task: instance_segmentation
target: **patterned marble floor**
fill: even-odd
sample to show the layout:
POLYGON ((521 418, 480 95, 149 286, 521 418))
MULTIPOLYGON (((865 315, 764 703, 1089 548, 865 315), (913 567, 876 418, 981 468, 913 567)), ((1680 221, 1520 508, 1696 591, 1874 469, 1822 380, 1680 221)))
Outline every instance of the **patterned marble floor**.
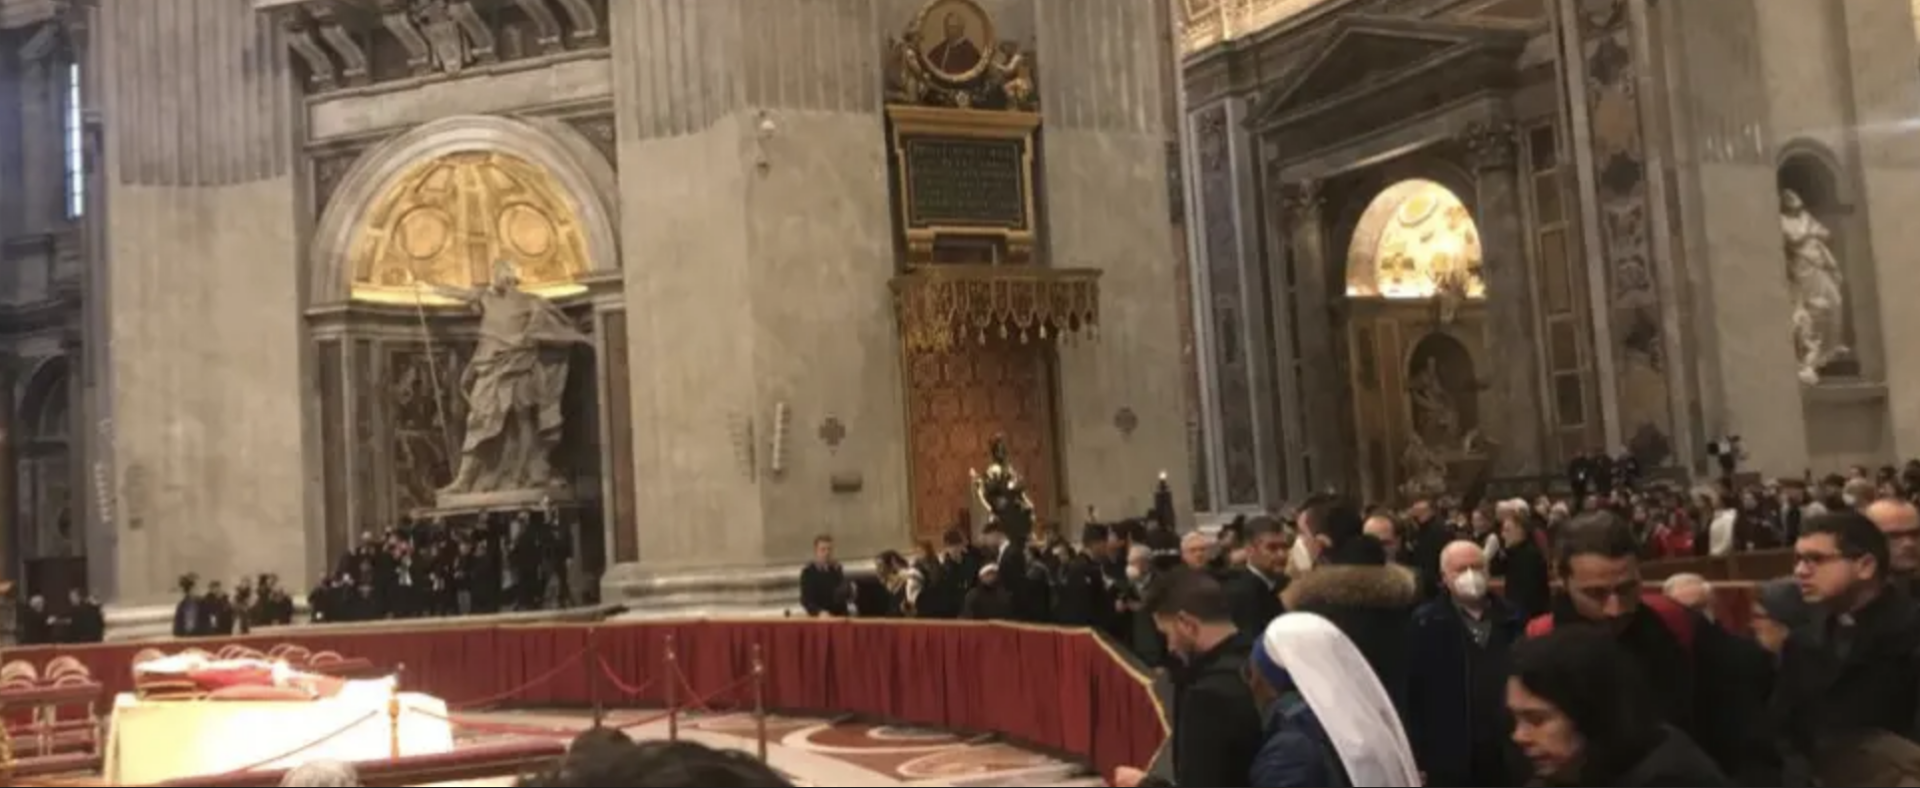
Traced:
MULTIPOLYGON (((962 786, 969 788, 1000 786, 1094 786, 1103 784, 1083 766, 986 738, 967 738, 943 732, 842 721, 773 716, 767 721, 768 761, 800 786, 962 786)), ((582 714, 567 712, 510 712, 461 715, 457 719, 476 725, 462 732, 462 742, 490 741, 512 736, 545 735, 568 737, 591 724, 582 714)), ((682 718, 681 738, 714 746, 753 752, 757 738, 756 723, 749 714, 720 714, 682 718)), ((666 739, 668 723, 654 720, 625 730, 636 739, 666 739)), ((653 716, 642 712, 625 711, 609 715, 609 724, 617 725, 653 716)), ((486 785, 510 785, 513 778, 505 776, 486 785)))

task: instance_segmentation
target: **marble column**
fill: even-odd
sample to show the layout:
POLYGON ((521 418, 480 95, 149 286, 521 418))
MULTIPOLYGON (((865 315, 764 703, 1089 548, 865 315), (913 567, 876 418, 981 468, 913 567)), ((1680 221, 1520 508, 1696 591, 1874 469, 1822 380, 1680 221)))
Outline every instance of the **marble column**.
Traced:
POLYGON ((1535 475, 1543 470, 1545 453, 1541 395, 1541 370, 1534 293, 1528 263, 1528 238, 1523 220, 1517 156, 1517 132, 1510 124, 1502 122, 1472 126, 1463 137, 1475 175, 1475 220, 1483 247, 1482 277, 1487 289, 1489 350, 1492 364, 1480 373, 1491 383, 1497 405, 1494 419, 1483 418, 1480 428, 1498 444, 1493 473, 1503 476, 1535 475))
POLYGON ((1327 251, 1326 222, 1320 181, 1308 180, 1283 185, 1282 204, 1287 229, 1289 262, 1296 279, 1294 303, 1284 306, 1296 312, 1293 323, 1298 335, 1300 396, 1307 450, 1301 460, 1306 488, 1317 490, 1332 486, 1348 489, 1354 473, 1349 449, 1351 430, 1338 397, 1349 390, 1336 354, 1331 261, 1327 251))
POLYGON ((170 0, 162 2, 102 2, 94 36, 100 55, 104 199, 113 214, 90 264, 111 274, 102 284, 113 305, 103 337, 88 337, 88 349, 102 353, 110 389, 90 418, 111 456, 110 468, 89 470, 114 494, 102 497, 114 514, 116 603, 136 604, 166 600, 176 577, 192 570, 210 579, 273 571, 295 586, 309 575, 304 499, 307 473, 302 448, 303 402, 313 389, 302 384, 303 271, 295 166, 296 97, 279 28, 249 3, 232 0, 170 0))

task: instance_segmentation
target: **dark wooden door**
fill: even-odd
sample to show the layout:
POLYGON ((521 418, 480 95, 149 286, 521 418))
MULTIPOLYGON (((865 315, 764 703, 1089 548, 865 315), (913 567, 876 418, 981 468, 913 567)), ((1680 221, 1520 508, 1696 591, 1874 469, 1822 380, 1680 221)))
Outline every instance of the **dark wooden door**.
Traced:
POLYGON ((964 344, 945 352, 908 355, 908 406, 915 538, 938 540, 948 528, 967 525, 965 518, 974 506, 969 470, 983 470, 990 462, 988 448, 995 433, 1006 434, 1012 465, 1023 475, 1036 510, 1036 527, 1052 522, 1059 490, 1055 465, 1051 346, 1040 342, 997 341, 986 344, 964 344))

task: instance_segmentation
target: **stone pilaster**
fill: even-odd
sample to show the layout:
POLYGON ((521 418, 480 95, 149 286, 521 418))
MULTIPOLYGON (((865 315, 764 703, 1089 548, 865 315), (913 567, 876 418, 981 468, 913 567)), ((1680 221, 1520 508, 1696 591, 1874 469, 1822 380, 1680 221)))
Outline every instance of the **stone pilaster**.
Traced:
POLYGON ((1482 419, 1482 426, 1498 445, 1494 473, 1507 477, 1542 473, 1546 451, 1541 393, 1542 380, 1534 290, 1528 262, 1528 237, 1522 221, 1517 132, 1511 125, 1501 122, 1473 126, 1463 137, 1475 177, 1477 222, 1483 252, 1482 277, 1488 291, 1488 337, 1493 364, 1482 372, 1489 376, 1498 406, 1496 419, 1482 419))
POLYGON ((901 363, 886 281, 894 274, 881 85, 880 47, 897 21, 879 0, 621 0, 610 5, 631 381, 639 561, 609 580, 616 587, 659 572, 741 564, 787 564, 805 558, 815 534, 833 534, 848 555, 870 554, 903 544, 908 518, 901 363), (787 416, 783 466, 776 474, 769 464, 782 405, 787 416), (845 439, 829 446, 814 436, 829 416, 845 424, 845 439), (858 491, 834 492, 834 478, 859 478, 858 491))
POLYGON ((1308 180, 1282 185, 1280 192, 1290 259, 1283 264, 1290 266, 1296 281, 1294 302, 1277 308, 1294 310, 1293 324, 1300 350, 1298 379, 1309 382, 1298 388, 1307 451, 1297 461, 1303 464, 1305 485, 1316 490, 1332 486, 1348 489, 1353 475, 1350 430, 1339 398, 1348 388, 1341 363, 1337 360, 1333 321, 1332 284, 1323 195, 1319 181, 1308 180))
POLYGON ((1102 324, 1099 341, 1060 349, 1060 447, 1071 504, 1065 509, 1077 518, 1090 505, 1105 513, 1142 511, 1149 507, 1156 475, 1166 470, 1183 519, 1189 517, 1191 496, 1182 386, 1179 377, 1181 347, 1176 304, 1166 285, 1174 266, 1174 243, 1164 181, 1165 105, 1174 98, 1163 89, 1161 65, 1172 56, 1161 30, 1165 5, 1155 0, 1037 0, 1010 6, 1032 8, 1039 61, 1047 64, 1039 78, 1042 97, 1047 264, 1063 267, 1094 267, 1103 270, 1101 312, 1114 318, 1102 324), (1137 427, 1129 432, 1115 427, 1122 409, 1135 413, 1137 427))
POLYGON ((305 475, 301 439, 301 245, 295 222, 294 95, 280 31, 249 3, 230 0, 171 0, 165 3, 103 2, 94 33, 100 53, 100 115, 105 127, 102 187, 104 235, 91 265, 112 275, 90 285, 112 302, 104 337, 89 338, 88 347, 104 353, 109 393, 89 419, 112 466, 90 468, 113 526, 119 603, 160 600, 178 575, 192 570, 213 579, 271 570, 293 584, 307 577, 307 541, 302 520, 305 475))
POLYGON ((1906 339, 1920 333, 1920 312, 1904 302, 1920 289, 1920 267, 1913 265, 1911 250, 1920 248, 1920 224, 1906 216, 1906 206, 1920 204, 1920 141, 1910 134, 1879 134, 1872 131, 1906 122, 1920 112, 1920 93, 1914 90, 1915 39, 1910 28, 1900 25, 1907 3, 1888 1, 1831 5, 1842 31, 1843 65, 1853 112, 1848 127, 1856 143, 1860 181, 1859 208, 1869 212, 1869 240, 1878 260, 1875 269, 1880 297, 1880 335, 1886 343, 1885 372, 1892 442, 1883 456, 1890 459, 1920 456, 1920 357, 1904 346, 1906 339))

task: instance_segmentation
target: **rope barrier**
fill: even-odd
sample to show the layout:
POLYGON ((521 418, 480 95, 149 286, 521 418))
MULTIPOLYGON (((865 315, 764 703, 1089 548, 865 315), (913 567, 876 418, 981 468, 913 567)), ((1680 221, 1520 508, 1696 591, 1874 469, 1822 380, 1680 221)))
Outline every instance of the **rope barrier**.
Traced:
MULTIPOLYGON (((479 732, 512 735, 550 737, 572 737, 581 732, 579 728, 531 725, 466 719, 449 715, 442 715, 424 710, 416 710, 419 714, 463 728, 479 732)), ((655 714, 627 721, 602 721, 602 727, 620 730, 639 728, 666 721, 682 711, 691 709, 713 714, 710 703, 725 695, 751 685, 759 677, 749 674, 740 680, 704 696, 695 696, 692 702, 655 714)), ((682 685, 687 685, 684 675, 679 675, 682 685)), ((692 693, 690 685, 687 690, 692 693)))
POLYGON ((215 776, 223 777, 243 774, 265 769, 273 764, 302 754, 329 742, 382 715, 384 711, 374 711, 361 716, 350 723, 322 737, 293 750, 228 771, 215 776))
POLYGON ((474 709, 495 704, 515 697, 528 690, 546 683, 582 660, 593 648, 589 645, 556 665, 551 669, 522 684, 503 692, 477 699, 453 704, 448 704, 449 708, 474 709))
POLYGON ((612 666, 605 657, 598 657, 599 666, 604 677, 613 684, 615 689, 626 695, 637 696, 644 694, 656 683, 656 679, 650 679, 642 684, 637 686, 627 684, 619 677, 612 666))

